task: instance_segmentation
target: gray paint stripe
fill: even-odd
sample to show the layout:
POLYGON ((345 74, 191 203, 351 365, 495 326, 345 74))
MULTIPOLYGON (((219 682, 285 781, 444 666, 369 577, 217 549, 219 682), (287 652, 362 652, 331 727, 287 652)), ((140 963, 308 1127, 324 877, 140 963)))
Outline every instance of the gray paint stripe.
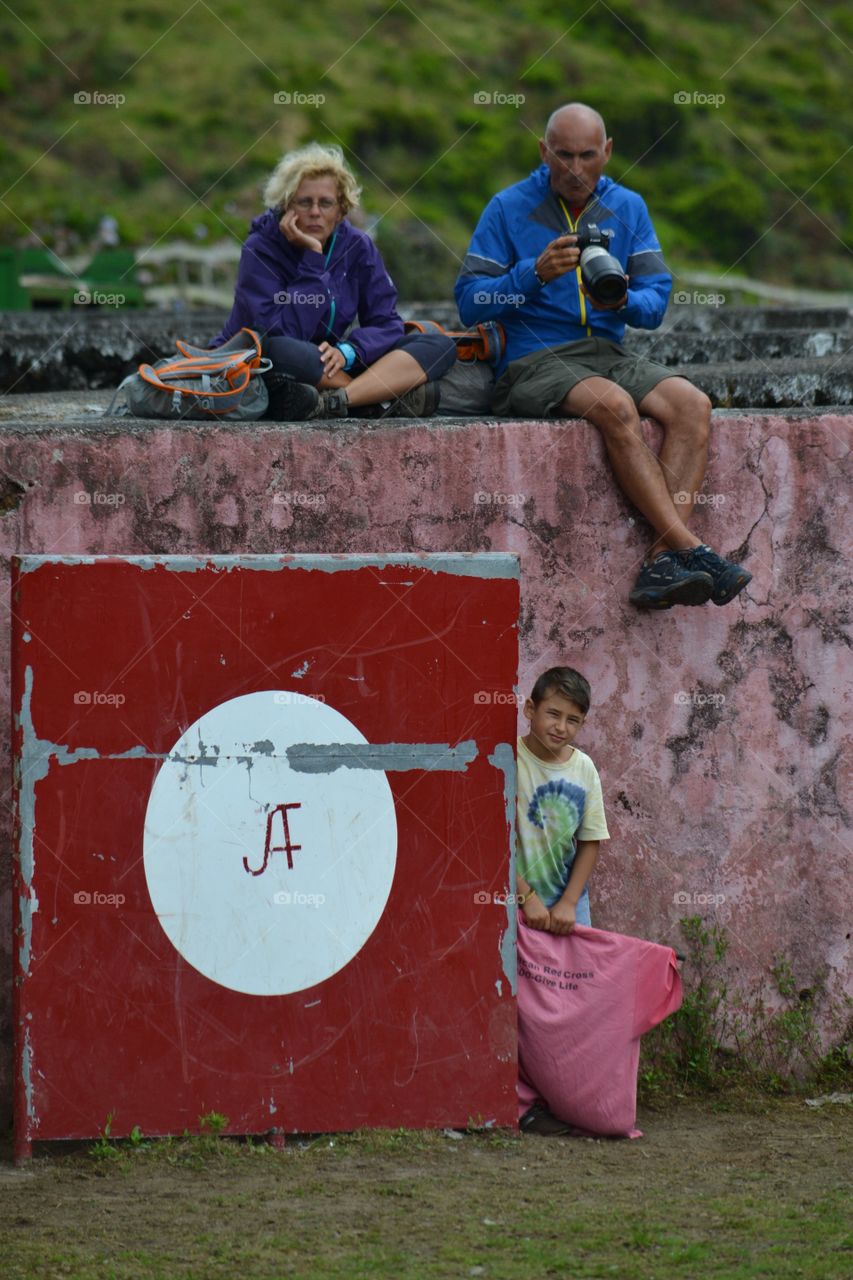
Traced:
POLYGON ((389 569, 396 567, 490 580, 519 578, 518 556, 504 553, 460 553, 419 555, 406 553, 391 555, 307 555, 279 556, 248 555, 242 556, 109 556, 74 557, 28 555, 18 558, 20 574, 26 574, 51 565, 94 565, 120 562, 146 569, 161 567, 174 572, 195 572, 206 569, 223 570, 243 569, 253 571, 277 572, 283 570, 319 571, 327 573, 350 572, 366 568, 389 569))
POLYGON ((461 772, 478 756, 474 740, 468 740, 452 747, 448 744, 413 743, 359 744, 338 743, 328 744, 296 743, 286 749, 288 765, 296 772, 311 773, 331 773, 340 768, 367 769, 387 771, 423 770, 461 772))

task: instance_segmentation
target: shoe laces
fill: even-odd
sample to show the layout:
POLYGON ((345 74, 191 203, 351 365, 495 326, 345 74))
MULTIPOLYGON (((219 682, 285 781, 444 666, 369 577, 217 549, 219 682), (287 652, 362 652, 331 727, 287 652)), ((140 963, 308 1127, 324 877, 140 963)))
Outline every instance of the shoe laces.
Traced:
POLYGON ((701 569, 708 571, 718 571, 724 563, 718 554, 705 544, 699 544, 698 546, 676 553, 688 564, 695 564, 701 569))

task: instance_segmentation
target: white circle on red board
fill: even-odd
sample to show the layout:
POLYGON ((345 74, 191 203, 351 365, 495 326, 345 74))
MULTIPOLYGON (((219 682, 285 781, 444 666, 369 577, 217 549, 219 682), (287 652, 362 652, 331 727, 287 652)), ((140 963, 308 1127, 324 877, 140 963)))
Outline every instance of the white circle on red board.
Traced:
POLYGON ((242 993, 267 996, 295 993, 325 981, 348 964, 370 938, 387 904, 396 867, 397 829, 392 793, 384 770, 343 767, 319 773, 292 769, 286 750, 296 744, 366 744, 367 739, 343 714, 324 703, 290 690, 254 692, 225 701, 206 712, 178 739, 156 777, 148 801, 144 833, 144 867, 151 900, 162 928, 184 959, 213 982, 242 993))

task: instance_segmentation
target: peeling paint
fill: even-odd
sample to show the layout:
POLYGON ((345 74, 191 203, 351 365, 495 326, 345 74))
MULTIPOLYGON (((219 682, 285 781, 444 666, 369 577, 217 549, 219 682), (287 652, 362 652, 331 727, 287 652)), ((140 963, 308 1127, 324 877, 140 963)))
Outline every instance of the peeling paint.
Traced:
POLYGON ((517 966, 516 962, 517 920, 514 902, 516 871, 515 811, 516 805, 516 766, 514 749, 509 743, 499 743, 488 757, 489 763, 504 773, 504 789, 505 813, 510 839, 510 854, 509 881, 511 888, 506 905, 507 927, 501 938, 500 951, 503 970, 510 986, 511 994, 516 995, 517 966))
POLYGON ((408 743, 367 744, 349 743, 316 744, 308 743, 296 743, 287 748, 286 754, 289 766, 296 772, 309 773, 331 773, 342 767, 388 771, 422 770, 464 772, 477 756, 476 743, 471 739, 452 747, 448 744, 408 743))
POLYGON ((34 1106, 32 1080, 32 1049, 30 1041, 30 1030, 28 1026, 25 1030, 21 1056, 21 1075, 24 1086, 26 1113, 28 1121, 34 1124, 37 1119, 34 1106))
MULTIPOLYGON (((519 561, 514 554, 473 552, 469 553, 402 553, 388 556, 347 554, 333 555, 325 554, 282 556, 255 555, 201 556, 175 555, 122 557, 122 561, 144 570, 163 568, 170 572, 188 573, 211 569, 230 572, 236 569, 264 572, 279 572, 284 569, 330 573, 355 571, 365 568, 420 568, 435 574, 439 573, 485 580, 514 579, 519 578, 519 561)), ((20 574, 33 572, 47 565, 87 565, 113 559, 105 556, 50 556, 28 555, 19 558, 20 574)))
POLYGON ((33 680, 32 668, 25 669, 25 687, 20 714, 16 719, 23 736, 22 756, 17 766, 19 782, 19 814, 21 826, 20 843, 20 873, 28 894, 19 900, 21 929, 20 963, 23 974, 28 974, 31 955, 33 902, 35 795, 35 784, 48 773, 49 765, 49 754, 40 756, 31 715, 31 700, 33 680))
POLYGON ((38 909, 39 901, 31 889, 29 896, 20 896, 19 901, 20 918, 22 931, 19 958, 22 972, 28 975, 31 956, 32 934, 32 918, 38 909))
POLYGON ((105 559, 109 557, 81 556, 64 556, 60 557, 33 555, 23 555, 16 560, 20 574, 34 572, 47 565, 75 566, 96 564, 99 559, 105 559))
POLYGON ((19 956, 22 973, 28 975, 31 958, 33 917, 39 908, 39 901, 33 888, 34 867, 35 791, 37 783, 49 775, 52 760, 61 767, 92 759, 164 759, 138 746, 114 755, 103 755, 95 748, 85 746, 70 751, 66 746, 39 739, 36 734, 32 716, 33 669, 27 666, 24 673, 24 692, 19 713, 15 718, 22 735, 21 753, 18 765, 20 833, 20 875, 28 893, 19 899, 21 934, 19 956))
POLYGON ((308 671, 311 663, 306 659, 301 666, 290 673, 292 678, 301 679, 308 671))

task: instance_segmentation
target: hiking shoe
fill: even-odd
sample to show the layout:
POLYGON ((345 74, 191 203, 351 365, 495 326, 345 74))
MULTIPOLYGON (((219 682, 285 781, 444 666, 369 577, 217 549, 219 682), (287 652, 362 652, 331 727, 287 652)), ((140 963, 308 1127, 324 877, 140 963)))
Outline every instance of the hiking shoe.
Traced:
POLYGON ((263 417, 277 421, 303 421, 312 416, 312 410, 316 408, 320 399, 320 394, 314 386, 296 381, 290 374, 271 372, 263 375, 269 397, 269 405, 263 417))
POLYGON ((660 554, 651 562, 643 565, 629 596, 629 601, 638 608, 655 609, 666 609, 676 604, 687 605, 702 605, 711 597, 715 583, 709 571, 687 566, 682 558, 687 552, 666 551, 660 554))
POLYGON ((311 420, 319 419, 344 418, 354 415, 344 390, 339 388, 326 389, 318 393, 318 402, 307 416, 311 420))
POLYGON ((533 1104, 519 1120, 519 1129, 524 1133, 530 1133, 542 1136, 565 1136, 571 1134, 571 1126, 557 1118, 542 1104, 533 1104))
POLYGON ((437 382, 427 382, 410 390, 394 400, 376 416, 380 418, 392 417, 408 417, 417 418, 431 416, 435 414, 439 406, 440 394, 437 382))
POLYGON ((688 569, 707 573, 712 578, 713 588, 710 598, 715 605, 721 606, 730 602, 751 580, 752 574, 741 566, 722 557, 704 543, 688 551, 679 553, 682 562, 688 569))

